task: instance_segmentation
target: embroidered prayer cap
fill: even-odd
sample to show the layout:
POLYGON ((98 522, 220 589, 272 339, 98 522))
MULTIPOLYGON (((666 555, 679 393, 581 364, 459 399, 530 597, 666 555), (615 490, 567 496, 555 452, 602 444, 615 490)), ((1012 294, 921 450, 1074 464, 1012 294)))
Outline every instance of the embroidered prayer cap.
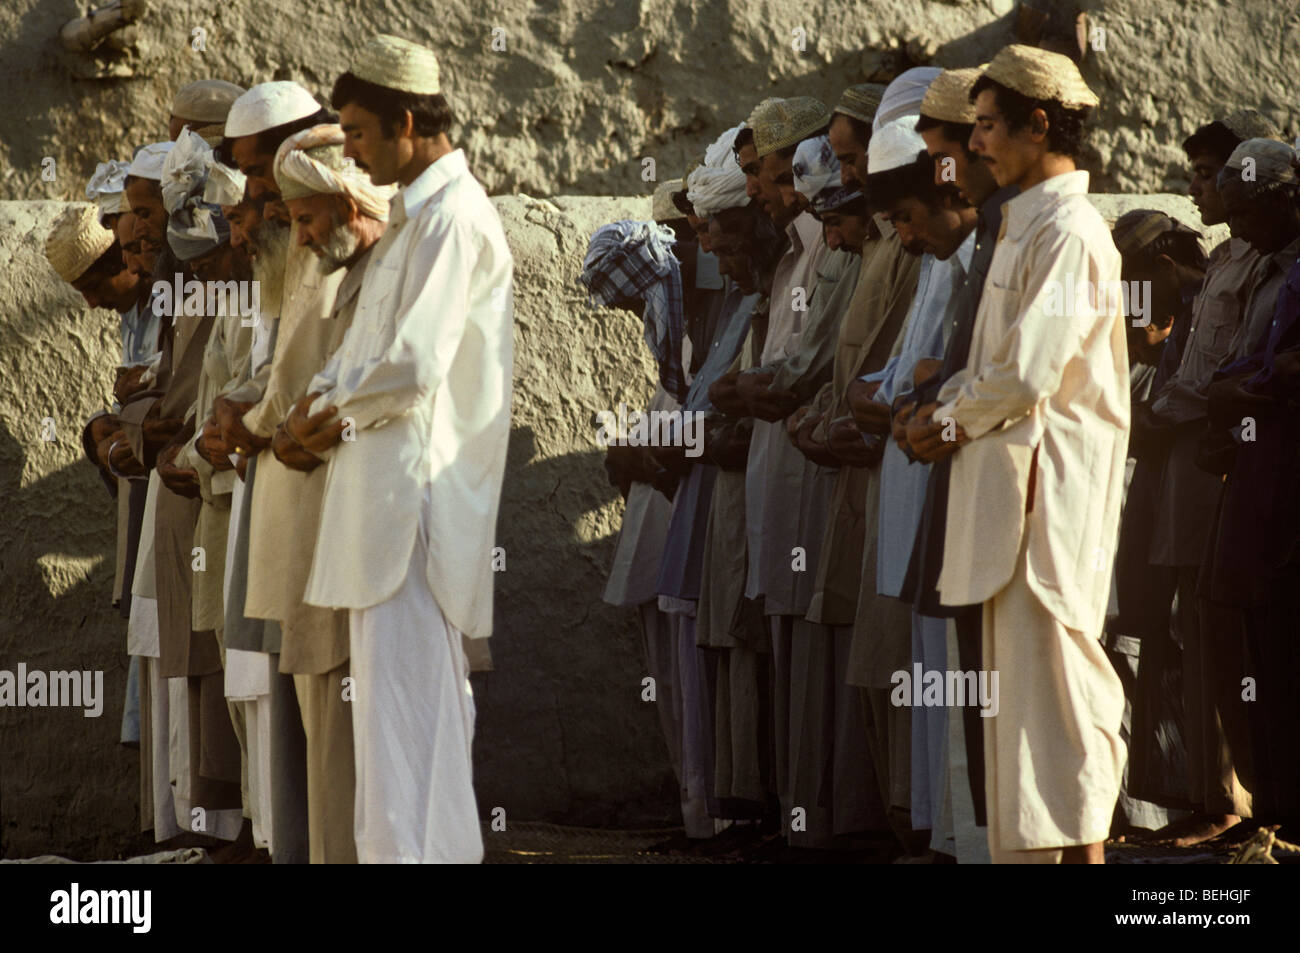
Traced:
POLYGON ((100 223, 96 205, 78 203, 65 209, 56 217, 45 243, 45 256, 62 279, 70 284, 82 276, 114 243, 114 233, 100 223))
POLYGON ((860 191, 853 187, 844 187, 841 182, 841 165, 829 143, 827 135, 805 140, 799 144, 792 165, 794 188, 807 199, 814 212, 818 213, 833 210, 860 196, 860 191))
POLYGON ((971 89, 983 71, 980 67, 946 70, 934 78, 926 92, 919 111, 926 117, 943 122, 973 124, 976 116, 975 108, 969 97, 971 89))
POLYGON ((423 46, 390 34, 378 34, 365 45, 348 70, 359 79, 384 87, 422 95, 441 94, 440 69, 435 53, 423 46))
POLYGON ((162 177, 164 160, 176 143, 169 140, 143 146, 136 153, 127 169, 127 176, 132 177, 161 181, 162 177))
POLYGON ((1129 255, 1139 251, 1161 235, 1170 232, 1182 232, 1200 237, 1200 233, 1180 222, 1163 212, 1150 209, 1136 209, 1123 214, 1115 223, 1112 234, 1115 245, 1122 255, 1129 255))
POLYGON ((667 222, 685 217, 673 202, 673 194, 684 189, 684 179, 672 179, 660 183, 656 188, 652 198, 652 220, 659 223, 667 222))
POLYGON ((686 178, 687 200, 694 208, 698 217, 706 218, 724 209, 748 205, 749 199, 746 190, 746 176, 735 161, 733 146, 739 132, 746 127, 742 124, 725 131, 706 151, 704 163, 691 171, 686 178))
POLYGON ((246 187, 246 176, 236 168, 225 165, 214 156, 208 171, 208 176, 203 195, 203 202, 229 207, 241 204, 244 199, 246 187))
POLYGON ((918 153, 925 150, 924 140, 915 129, 917 114, 903 115, 884 126, 873 135, 868 150, 868 174, 873 175, 909 165, 917 161, 918 153))
POLYGON ((943 71, 935 67, 914 67, 901 74, 886 87, 872 122, 872 134, 904 115, 917 115, 930 84, 943 71))
POLYGON ((291 135, 281 143, 274 160, 273 172, 283 200, 299 199, 314 194, 341 194, 354 201, 363 215, 382 221, 388 220, 389 201, 395 190, 391 188, 373 186, 368 175, 357 168, 354 161, 343 154, 345 135, 339 124, 320 124, 291 135))
POLYGON ((872 123, 886 88, 884 84, 868 83, 851 86, 844 90, 833 111, 834 114, 842 114, 868 124, 872 123))
POLYGON ((1282 134, 1271 122, 1256 110, 1249 108, 1242 108, 1217 121, 1242 141, 1258 138, 1284 141, 1282 134))
POLYGON ((97 204, 99 219, 102 223, 105 216, 123 211, 125 180, 130 163, 122 160, 112 159, 98 164, 85 190, 86 197, 97 204))
POLYGON ((1241 173, 1243 180, 1251 184, 1293 185, 1300 181, 1295 165, 1297 152, 1289 144, 1268 138, 1253 138, 1239 143, 1223 167, 1241 173), (1245 176, 1248 169, 1254 177, 1253 182, 1245 176))
POLYGON ((178 91, 172 103, 171 115, 193 121, 194 126, 204 126, 212 124, 224 124, 234 102, 245 92, 244 88, 232 83, 216 79, 206 79, 187 84, 178 91))
POLYGON ((313 115, 323 107, 303 86, 291 81, 273 81, 254 86, 239 96, 231 106, 224 127, 225 138, 235 138, 252 135, 313 115))
POLYGON ((817 99, 810 97, 794 97, 786 100, 766 101, 757 108, 748 123, 754 130, 754 143, 757 156, 761 157, 776 151, 796 144, 823 129, 830 121, 831 113, 828 107, 817 99))
POLYGON ((1013 44, 1002 49, 990 62, 982 75, 1031 99, 1054 101, 1069 109, 1095 108, 1101 101, 1087 85, 1074 61, 1062 54, 1022 44, 1013 44))

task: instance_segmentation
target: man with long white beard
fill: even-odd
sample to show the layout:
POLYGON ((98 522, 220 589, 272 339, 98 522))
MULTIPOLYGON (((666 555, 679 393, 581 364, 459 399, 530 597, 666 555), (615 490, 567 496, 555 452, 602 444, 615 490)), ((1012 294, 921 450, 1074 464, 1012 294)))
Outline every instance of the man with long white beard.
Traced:
MULTIPOLYGON (((283 475, 298 504, 285 514, 279 528, 284 568, 278 590, 279 604, 268 609, 278 611, 282 632, 280 672, 293 674, 306 740, 310 858, 313 863, 355 863, 357 858, 353 829, 355 775, 351 709, 344 692, 349 676, 348 611, 307 605, 302 602, 317 540, 326 473, 323 459, 297 445, 281 422, 272 443, 275 458, 291 470, 283 475)), ((300 322, 283 344, 295 361, 278 363, 271 380, 272 388, 297 386, 302 409, 310 405, 305 387, 338 347, 352 321, 371 250, 385 230, 392 189, 377 187, 343 153, 344 134, 340 126, 326 123, 287 138, 276 154, 274 174, 295 229, 297 246, 315 254, 320 275, 341 279, 328 321, 300 322)))
POLYGON ((243 387, 217 401, 214 410, 225 443, 233 446, 238 459, 247 461, 238 524, 232 519, 236 540, 226 602, 226 696, 245 701, 251 752, 255 746, 259 756, 250 762, 250 791, 256 791, 258 827, 277 864, 308 861, 305 743, 291 679, 278 673, 281 630, 275 613, 265 611, 267 595, 279 589, 283 566, 279 520, 298 505, 282 476, 288 472, 268 451, 275 427, 297 394, 281 387, 279 366, 297 359, 291 348, 279 346, 279 339, 296 338, 294 327, 301 322, 322 332, 340 278, 321 278, 309 253, 295 249, 291 227, 272 170, 276 150, 288 136, 331 118, 310 93, 294 82, 271 82, 254 86, 234 102, 227 119, 221 151, 245 176, 247 197, 263 207, 255 238, 246 234, 255 250, 254 265, 264 306, 280 316, 265 354, 259 348, 253 360, 268 359, 243 387))

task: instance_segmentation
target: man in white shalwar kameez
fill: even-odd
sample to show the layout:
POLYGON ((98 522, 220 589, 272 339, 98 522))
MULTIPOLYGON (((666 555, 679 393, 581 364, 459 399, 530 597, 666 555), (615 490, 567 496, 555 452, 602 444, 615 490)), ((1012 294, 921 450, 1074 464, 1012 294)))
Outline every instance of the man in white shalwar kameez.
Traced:
POLYGON ((317 547, 304 601, 311 605, 349 609, 357 788, 355 805, 358 862, 481 862, 483 847, 472 781, 473 704, 461 638, 486 639, 492 626, 492 550, 508 440, 512 366, 512 260, 496 211, 445 134, 452 121, 433 52, 395 36, 375 37, 335 84, 332 99, 347 138, 345 149, 378 185, 401 183, 390 207, 389 228, 373 249, 351 326, 340 347, 308 389, 319 395, 306 414, 296 407, 285 426, 300 445, 328 460, 317 547))
POLYGON ((1001 50, 972 89, 977 115, 970 148, 989 164, 999 186, 1016 185, 1021 193, 1004 205, 1004 224, 979 306, 968 364, 944 385, 931 421, 935 439, 954 449, 945 548, 939 588, 945 604, 984 603, 984 669, 1000 672, 998 713, 984 722, 989 844, 994 863, 1101 862, 1126 756, 1120 733, 1123 689, 1099 642, 1108 599, 1122 491, 1129 423, 1128 365, 1122 304, 1116 293, 1121 261, 1104 221, 1087 200, 1088 175, 1075 167, 1087 112, 1099 103, 1071 59, 1019 44, 1001 50))

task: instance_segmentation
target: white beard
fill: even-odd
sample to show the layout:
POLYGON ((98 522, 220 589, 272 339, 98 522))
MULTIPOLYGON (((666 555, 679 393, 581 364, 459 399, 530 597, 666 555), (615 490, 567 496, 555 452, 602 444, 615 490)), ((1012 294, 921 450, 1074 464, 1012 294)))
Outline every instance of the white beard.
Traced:
POLYGON ((341 268, 356 252, 360 245, 360 237, 344 224, 332 227, 327 240, 320 248, 319 269, 324 274, 329 274, 341 268))
POLYGON ((286 267, 290 243, 291 229, 266 221, 258 231, 257 253, 252 266, 254 279, 258 281, 262 314, 279 316, 285 283, 286 267))

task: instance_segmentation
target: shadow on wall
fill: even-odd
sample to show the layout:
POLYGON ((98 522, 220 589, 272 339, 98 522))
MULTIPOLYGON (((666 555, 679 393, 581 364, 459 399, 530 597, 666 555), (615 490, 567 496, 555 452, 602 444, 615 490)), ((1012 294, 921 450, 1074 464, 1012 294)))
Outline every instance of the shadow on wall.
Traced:
POLYGON ((617 490, 606 482, 601 451, 574 452, 539 460, 535 435, 530 427, 513 428, 496 543, 505 549, 506 569, 497 577, 493 650, 495 670, 472 678, 479 712, 475 741, 475 775, 480 811, 486 820, 496 806, 505 808, 507 819, 549 820, 589 826, 640 827, 677 823, 673 777, 653 706, 640 698, 645 659, 634 610, 605 605, 601 598, 617 534, 593 535, 583 529, 593 513, 619 500, 617 490))
MULTIPOLYGON (((54 851, 81 859, 113 857, 138 833, 138 753, 119 744, 127 665, 124 622, 111 604, 114 565, 113 504, 87 463, 71 463, 23 487, 21 480, 28 458, 45 450, 35 421, 31 437, 20 441, 8 425, 0 425, 0 496, 8 518, 0 529, 0 669, 16 673, 20 662, 31 671, 102 671, 101 715, 89 719, 79 707, 0 707, 0 856, 26 856, 54 851)), ((71 434, 59 433, 60 440, 77 439, 71 434)))

